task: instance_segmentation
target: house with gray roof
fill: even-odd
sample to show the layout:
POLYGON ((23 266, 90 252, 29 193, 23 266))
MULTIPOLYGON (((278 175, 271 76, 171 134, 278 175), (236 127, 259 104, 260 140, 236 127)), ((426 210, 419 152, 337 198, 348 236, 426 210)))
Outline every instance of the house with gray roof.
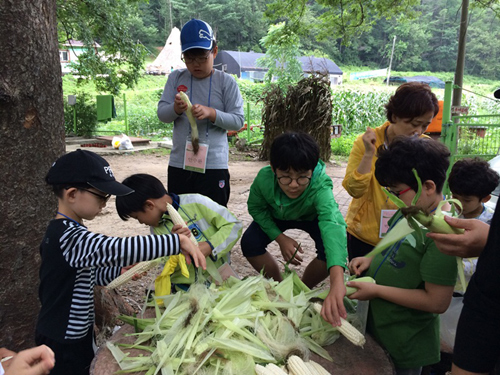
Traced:
MULTIPOLYGON (((214 64, 214 68, 221 70, 229 74, 233 74, 242 79, 246 79, 254 81, 262 81, 268 69, 257 65, 257 60, 265 56, 265 54, 252 52, 228 51, 222 50, 218 52, 214 64)), ((342 83, 342 78, 343 72, 334 62, 329 59, 310 56, 299 57, 305 77, 309 75, 313 72, 328 72, 330 79, 332 85, 338 85, 342 83)))

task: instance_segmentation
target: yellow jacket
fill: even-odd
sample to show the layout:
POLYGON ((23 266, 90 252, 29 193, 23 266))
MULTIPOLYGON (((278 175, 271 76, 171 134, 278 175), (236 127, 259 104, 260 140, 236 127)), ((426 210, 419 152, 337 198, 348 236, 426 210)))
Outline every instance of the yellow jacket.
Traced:
MULTIPOLYGON (((375 177, 375 164, 377 157, 373 156, 371 171, 365 174, 361 174, 356 171, 360 163, 365 151, 361 134, 355 141, 349 157, 345 176, 342 185, 353 198, 349 206, 346 217, 347 232, 359 239, 374 246, 380 241, 379 235, 380 219, 382 209, 398 209, 387 197, 375 177)), ((376 148, 384 144, 385 130, 390 124, 387 120, 383 125, 373 129, 376 135, 376 148)))

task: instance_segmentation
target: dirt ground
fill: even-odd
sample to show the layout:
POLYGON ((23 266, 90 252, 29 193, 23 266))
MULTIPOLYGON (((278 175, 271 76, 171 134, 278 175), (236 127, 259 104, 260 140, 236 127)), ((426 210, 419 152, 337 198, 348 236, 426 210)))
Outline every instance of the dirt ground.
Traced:
MULTIPOLYGON (((248 227, 252 220, 247 210, 246 204, 251 183, 259 170, 268 163, 257 160, 257 153, 253 151, 241 152, 231 150, 229 167, 231 179, 231 193, 228 208, 243 224, 243 231, 248 227)), ((110 164, 117 180, 121 181, 133 173, 148 173, 155 176, 167 185, 167 177, 168 155, 156 153, 144 154, 138 152, 109 155, 103 155, 110 164)), ((114 196, 112 197, 100 215, 93 220, 85 223, 91 231, 119 237, 149 234, 149 228, 132 219, 123 222, 116 213, 114 196)), ((148 275, 136 281, 132 281, 118 290, 134 309, 138 309, 144 300, 145 290, 154 278, 154 272, 150 271, 148 275)), ((328 163, 326 169, 334 183, 334 195, 341 211, 345 215, 350 198, 340 184, 345 174, 345 163, 328 163)), ((301 243, 305 251, 303 265, 294 267, 300 276, 304 268, 315 256, 314 244, 307 233, 295 230, 285 232, 301 243)), ((231 252, 231 260, 233 269, 240 277, 257 274, 243 256, 238 242, 231 252)), ((281 254, 276 243, 271 243, 268 249, 277 259, 282 260, 281 254)))

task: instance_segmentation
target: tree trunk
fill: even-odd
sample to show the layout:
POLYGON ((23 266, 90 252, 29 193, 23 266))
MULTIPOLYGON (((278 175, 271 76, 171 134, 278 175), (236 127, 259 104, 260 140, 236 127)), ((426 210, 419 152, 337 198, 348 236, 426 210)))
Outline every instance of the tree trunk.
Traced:
POLYGON ((459 32, 459 38, 457 59, 454 84, 461 87, 453 90, 452 106, 461 106, 462 91, 465 60, 466 39, 467 37, 469 0, 462 0, 462 5, 461 20, 459 32))
POLYGON ((0 174, 1 178, 0 189, 0 290, 0 347, 4 346, 16 351, 34 345, 34 333, 39 307, 38 297, 39 247, 48 222, 55 213, 56 200, 44 181, 44 177, 53 161, 65 152, 61 71, 58 53, 56 10, 56 0, 1 0, 0 11, 0 174))

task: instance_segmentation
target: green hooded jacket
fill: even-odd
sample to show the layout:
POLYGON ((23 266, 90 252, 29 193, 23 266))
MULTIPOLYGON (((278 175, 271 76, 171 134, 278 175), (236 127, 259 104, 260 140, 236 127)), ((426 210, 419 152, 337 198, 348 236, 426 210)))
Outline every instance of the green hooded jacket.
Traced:
POLYGON ((247 203, 249 213, 271 240, 275 240, 281 233, 273 219, 285 220, 312 221, 318 218, 320 231, 325 248, 328 269, 332 266, 337 265, 345 267, 347 258, 346 242, 346 225, 333 195, 333 184, 331 179, 325 172, 325 163, 320 160, 314 170, 310 183, 304 191, 298 198, 292 199, 285 195, 279 185, 271 166, 267 166, 261 169, 251 186, 247 203))

